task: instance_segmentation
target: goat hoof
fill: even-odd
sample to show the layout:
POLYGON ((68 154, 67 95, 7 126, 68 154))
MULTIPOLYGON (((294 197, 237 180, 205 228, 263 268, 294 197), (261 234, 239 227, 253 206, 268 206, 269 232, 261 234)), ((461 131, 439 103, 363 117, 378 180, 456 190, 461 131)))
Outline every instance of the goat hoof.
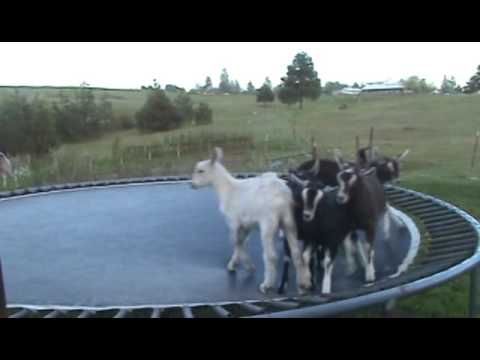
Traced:
POLYGON ((312 286, 299 286, 298 291, 299 294, 301 295, 305 295, 311 292, 312 290, 312 286))
POLYGON ((263 294, 268 294, 272 289, 273 291, 273 286, 268 285, 264 283, 262 283, 259 288, 260 290, 263 294))
POLYGON ((229 262, 227 266, 227 270, 231 272, 235 272, 236 270, 236 264, 232 262, 229 262))

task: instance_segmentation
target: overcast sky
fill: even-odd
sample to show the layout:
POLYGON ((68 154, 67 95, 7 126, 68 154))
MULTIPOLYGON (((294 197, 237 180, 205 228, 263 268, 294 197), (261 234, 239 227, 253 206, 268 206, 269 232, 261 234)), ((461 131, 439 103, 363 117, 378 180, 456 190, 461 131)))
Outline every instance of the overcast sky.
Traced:
POLYGON ((123 88, 138 88, 143 85, 149 85, 155 77, 162 87, 170 83, 189 89, 199 83, 203 84, 207 75, 212 77, 213 85, 217 87, 222 68, 226 68, 232 80, 238 80, 244 89, 249 80, 259 87, 267 75, 276 86, 297 52, 306 51, 313 59, 315 68, 324 85, 326 81, 338 81, 349 84, 376 81, 395 81, 413 75, 418 75, 439 86, 444 75, 453 76, 462 87, 474 73, 480 62, 480 43, 347 43, 297 43, 293 42, 255 43, 195 43, 174 43, 0 43, 0 85, 37 85, 76 86, 84 81, 93 86, 123 88))

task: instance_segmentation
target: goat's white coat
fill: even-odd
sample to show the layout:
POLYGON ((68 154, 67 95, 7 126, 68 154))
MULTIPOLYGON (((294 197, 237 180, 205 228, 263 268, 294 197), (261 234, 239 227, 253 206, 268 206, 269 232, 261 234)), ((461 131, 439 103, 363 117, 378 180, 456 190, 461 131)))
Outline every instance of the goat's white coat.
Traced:
POLYGON ((274 242, 280 226, 286 235, 291 252, 291 256, 297 272, 297 282, 301 293, 311 286, 309 269, 302 262, 293 213, 293 199, 291 191, 283 181, 274 173, 266 173, 258 177, 246 179, 237 179, 230 175, 220 162, 222 158, 222 149, 216 148, 212 159, 201 161, 196 164, 192 178, 192 185, 194 189, 212 185, 218 196, 220 211, 224 216, 230 231, 230 236, 234 246, 234 252, 227 266, 228 270, 233 271, 242 260, 249 270, 253 270, 253 264, 245 249, 245 243, 249 233, 254 227, 259 226, 260 230, 263 248, 263 257, 265 265, 265 280, 260 286, 260 290, 264 293, 274 288, 277 276, 276 262, 277 258, 277 253, 274 242))

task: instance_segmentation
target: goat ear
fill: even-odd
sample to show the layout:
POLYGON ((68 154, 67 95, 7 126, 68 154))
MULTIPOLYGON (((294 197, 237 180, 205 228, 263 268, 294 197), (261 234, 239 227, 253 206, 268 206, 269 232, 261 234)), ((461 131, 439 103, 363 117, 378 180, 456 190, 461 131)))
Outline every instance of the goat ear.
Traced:
POLYGON ((214 149, 211 154, 210 160, 212 164, 216 162, 217 158, 217 154, 215 150, 216 149, 214 149))
POLYGON ((312 169, 309 171, 315 176, 319 173, 320 169, 320 159, 317 157, 314 162, 312 169))
POLYGON ((313 141, 312 144, 312 150, 311 154, 313 159, 316 159, 318 156, 318 151, 317 146, 315 141, 313 141))
POLYGON ((343 160, 341 151, 339 149, 335 149, 334 152, 334 156, 337 163, 340 169, 344 169, 346 166, 344 160, 343 160))
POLYGON ((402 154, 401 153, 398 157, 397 155, 397 161, 401 161, 407 156, 410 151, 410 149, 405 150, 402 154))
POLYGON ((212 164, 216 162, 221 162, 223 159, 223 152, 221 148, 217 147, 215 147, 212 153, 211 160, 212 164))

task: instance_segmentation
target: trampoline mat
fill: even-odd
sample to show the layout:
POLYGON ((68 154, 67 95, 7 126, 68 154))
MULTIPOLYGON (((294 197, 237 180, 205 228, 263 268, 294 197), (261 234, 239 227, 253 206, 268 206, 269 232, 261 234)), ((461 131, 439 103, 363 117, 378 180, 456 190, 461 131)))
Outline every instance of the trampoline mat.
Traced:
MULTIPOLYGON (((233 249, 225 222, 218 208, 217 197, 212 189, 192 190, 189 183, 149 183, 52 192, 0 201, 1 224, 0 229, 0 255, 2 259, 8 305, 64 306, 73 308, 193 304, 229 302, 279 297, 276 293, 265 297, 258 289, 264 274, 261 245, 258 229, 252 232, 247 247, 257 269, 255 273, 248 273, 241 267, 234 273, 227 272, 226 266, 233 249)), ((379 235, 375 245, 375 263, 378 280, 394 273, 405 258, 412 243, 410 229, 391 223, 392 237, 387 242, 379 235)), ((346 277, 344 254, 340 252, 335 263, 332 284, 332 292, 355 289, 364 286, 364 274, 359 265, 357 273, 346 277)), ((291 271, 287 295, 296 296, 295 272, 291 271)), ((279 256, 279 281, 284 250, 281 241, 277 241, 279 256)))

